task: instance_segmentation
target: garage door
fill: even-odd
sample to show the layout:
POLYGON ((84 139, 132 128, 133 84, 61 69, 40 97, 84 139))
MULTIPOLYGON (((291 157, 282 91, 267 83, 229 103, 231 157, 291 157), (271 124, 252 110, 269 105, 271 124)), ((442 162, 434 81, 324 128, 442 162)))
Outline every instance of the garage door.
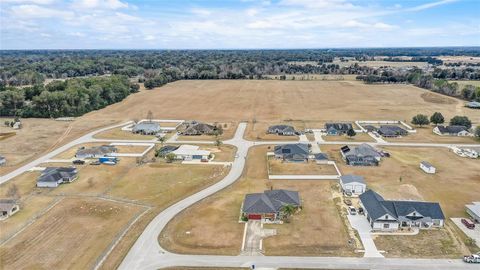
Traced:
POLYGON ((249 220, 259 220, 261 219, 261 215, 259 214, 249 214, 248 217, 249 220))

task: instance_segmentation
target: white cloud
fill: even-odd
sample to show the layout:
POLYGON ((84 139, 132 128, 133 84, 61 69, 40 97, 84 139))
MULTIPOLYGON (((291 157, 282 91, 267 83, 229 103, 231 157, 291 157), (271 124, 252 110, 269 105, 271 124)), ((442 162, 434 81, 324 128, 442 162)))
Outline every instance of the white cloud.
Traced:
POLYGON ((70 11, 67 11, 35 5, 19 5, 11 7, 11 14, 15 17, 19 18, 34 19, 38 18, 42 19, 47 18, 51 18, 55 19, 56 18, 71 19, 74 15, 74 13, 70 11))
POLYGON ((117 9, 128 8, 129 4, 125 2, 123 2, 119 0, 76 0, 72 3, 73 8, 84 9, 110 9, 114 10, 117 9))
POLYGON ((442 1, 438 1, 425 4, 406 9, 408 11, 419 11, 432 8, 438 6, 451 3, 458 1, 459 0, 440 0, 442 1))
POLYGON ((1 0, 0 2, 10 4, 25 4, 30 3, 28 4, 46 5, 51 4, 55 2, 57 0, 1 0))

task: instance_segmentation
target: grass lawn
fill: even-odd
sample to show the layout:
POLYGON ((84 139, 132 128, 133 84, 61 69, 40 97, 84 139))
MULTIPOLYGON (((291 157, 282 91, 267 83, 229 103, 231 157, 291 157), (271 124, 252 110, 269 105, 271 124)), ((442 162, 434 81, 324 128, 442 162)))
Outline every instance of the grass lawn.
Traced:
POLYGON ((81 269, 92 268, 96 260, 108 246, 114 238, 135 214, 140 210, 139 206, 126 205, 103 200, 80 198, 69 198, 64 200, 6 244, 0 248, 3 269, 81 269), (58 259, 67 257, 69 259, 58 259))
POLYGON ((271 158, 268 161, 268 165, 270 169, 270 174, 273 175, 334 175, 338 174, 333 165, 323 164, 317 164, 313 161, 309 161, 308 163, 298 163, 282 162, 282 160, 271 158))
POLYGON ((294 217, 291 224, 287 224, 279 230, 279 235, 264 240, 267 254, 285 252, 283 255, 288 255, 304 243, 302 248, 298 252, 302 254, 314 254, 319 255, 330 254, 332 249, 339 254, 350 254, 354 249, 347 246, 348 237, 339 215, 332 200, 329 181, 294 181, 282 180, 268 181, 267 178, 265 154, 268 146, 260 146, 250 150, 244 175, 231 186, 205 199, 182 212, 173 219, 159 237, 160 244, 169 250, 179 253, 204 254, 221 254, 238 255, 241 249, 244 225, 238 222, 240 208, 245 194, 255 192, 262 192, 271 188, 278 189, 282 188, 298 190, 305 206, 303 211, 294 217), (282 249, 274 249, 270 243, 282 245, 282 249), (316 226, 305 226, 311 222, 316 226), (325 233, 332 237, 325 237, 325 233))
POLYGON ((151 135, 149 135, 135 134, 129 131, 125 131, 120 128, 113 128, 94 135, 94 138, 101 139, 123 139, 128 140, 126 139, 135 140, 148 140, 155 139, 155 136, 151 135))
POLYGON ((461 246, 453 236, 449 233, 447 229, 433 229, 431 230, 421 230, 418 235, 414 235, 410 236, 406 235, 387 235, 375 236, 374 241, 378 249, 386 251, 385 257, 427 258, 453 258, 458 259, 463 255, 462 244, 461 246))
POLYGON ((222 145, 219 147, 211 147, 201 146, 200 149, 209 151, 212 153, 211 154, 215 155, 214 161, 233 161, 235 157, 235 154, 237 150, 236 147, 229 145, 222 145))
POLYGON ((322 136, 322 138, 326 141, 345 141, 350 142, 348 141, 355 142, 375 142, 375 141, 371 136, 366 133, 356 133, 356 135, 352 137, 346 136, 347 135, 335 136, 322 136))

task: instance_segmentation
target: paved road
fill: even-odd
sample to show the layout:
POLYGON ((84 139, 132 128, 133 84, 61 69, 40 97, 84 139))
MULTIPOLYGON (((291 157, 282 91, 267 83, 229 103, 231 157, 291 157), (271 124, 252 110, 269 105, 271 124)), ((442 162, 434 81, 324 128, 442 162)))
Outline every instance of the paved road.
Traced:
MULTIPOLYGON (((120 127, 128 124, 133 121, 129 121, 124 123, 100 129, 89 133, 60 147, 45 155, 5 175, 0 177, 0 184, 4 183, 17 176, 46 161, 71 148, 76 145, 89 142, 96 141, 103 141, 99 140, 93 138, 94 135, 107 130, 114 128, 120 127)), ((108 140, 109 143, 113 140, 108 140)))

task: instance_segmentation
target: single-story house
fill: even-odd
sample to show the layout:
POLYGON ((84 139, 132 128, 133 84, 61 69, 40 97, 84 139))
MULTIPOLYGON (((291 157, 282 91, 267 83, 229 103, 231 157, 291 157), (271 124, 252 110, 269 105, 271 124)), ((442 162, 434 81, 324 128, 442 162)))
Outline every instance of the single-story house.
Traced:
POLYGON ((208 135, 222 134, 222 129, 217 127, 213 125, 208 124, 195 121, 191 121, 189 122, 185 122, 180 125, 177 129, 179 134, 189 136, 208 135))
POLYGON ((166 146, 162 146, 157 152, 158 156, 163 157, 172 152, 178 149, 179 147, 180 146, 167 145, 166 146))
POLYGON ((340 177, 340 184, 344 192, 349 192, 353 195, 359 195, 365 192, 366 190, 366 184, 363 177, 358 175, 344 175, 340 177))
POLYGON ((465 106, 469 108, 478 109, 480 109, 480 102, 474 101, 467 103, 465 106))
POLYGON ((6 164, 6 158, 4 156, 0 156, 0 166, 2 166, 6 164))
POLYGON ((315 155, 314 153, 314 158, 316 163, 319 164, 328 164, 329 160, 328 155, 324 153, 316 153, 315 155))
POLYGON ((436 170, 436 169, 433 165, 426 161, 421 161, 420 164, 420 168, 425 172, 431 174, 435 174, 436 170))
POLYGON ((445 136, 470 136, 472 135, 465 126, 453 125, 449 125, 451 126, 436 126, 433 130, 434 133, 438 135, 445 136))
POLYGON ((154 135, 160 132, 161 130, 160 124, 156 122, 146 121, 142 122, 140 122, 134 125, 133 129, 132 127, 132 132, 136 134, 150 135, 154 135))
POLYGON ((464 207, 466 207, 466 211, 471 217, 475 222, 480 223, 480 202, 473 202, 472 204, 468 204, 464 207))
POLYGON ((308 144, 300 143, 295 143, 297 144, 292 144, 278 145, 274 147, 274 152, 275 158, 290 162, 307 162, 309 157, 309 149, 308 144))
POLYGON ((118 149, 114 146, 110 145, 103 145, 101 146, 96 146, 88 148, 82 148, 78 149, 75 155, 76 158, 83 158, 81 159, 90 158, 97 158, 112 155, 112 154, 117 152, 118 149))
POLYGON ((368 144, 364 143, 356 147, 352 148, 348 146, 343 146, 340 151, 343 158, 348 165, 357 166, 378 166, 380 159, 381 161, 381 156, 377 150, 373 147, 368 144))
POLYGON ((444 226, 445 217, 439 204, 434 202, 406 201, 394 201, 386 200, 381 196, 372 190, 368 190, 359 196, 361 204, 363 207, 368 221, 373 230, 378 231, 389 231, 396 230, 400 228, 416 228, 425 229, 444 226))
POLYGON ((379 129, 378 128, 377 133, 384 137, 393 137, 404 136, 408 135, 408 131, 400 127, 393 125, 381 125, 379 129))
POLYGON ((200 151, 199 146, 191 145, 182 145, 178 147, 178 148, 171 152, 171 153, 175 154, 176 158, 176 159, 181 160, 191 161, 192 160, 208 160, 210 155, 210 151, 205 150, 201 150, 200 151))
POLYGON ((293 136, 297 134, 294 128, 295 127, 293 127, 289 125, 272 125, 274 126, 270 126, 267 131, 268 134, 274 134, 286 136, 293 136))
POLYGON ((299 208, 301 204, 299 195, 297 191, 285 190, 268 190, 261 193, 257 193, 247 194, 244 199, 242 207, 242 215, 250 220, 268 220, 272 221, 279 220, 283 217, 282 214, 282 208, 286 205, 292 205, 299 208))
POLYGON ((1 199, 0 202, 0 220, 4 220, 8 218, 14 214, 19 211, 20 208, 18 204, 15 200, 9 199, 1 199))
POLYGON ((36 187, 58 187, 60 184, 73 182, 77 178, 78 170, 74 167, 47 167, 42 173, 37 180, 36 187))
POLYGON ((325 126, 325 128, 327 135, 341 135, 346 134, 348 130, 353 129, 352 124, 348 123, 326 123, 325 126))

